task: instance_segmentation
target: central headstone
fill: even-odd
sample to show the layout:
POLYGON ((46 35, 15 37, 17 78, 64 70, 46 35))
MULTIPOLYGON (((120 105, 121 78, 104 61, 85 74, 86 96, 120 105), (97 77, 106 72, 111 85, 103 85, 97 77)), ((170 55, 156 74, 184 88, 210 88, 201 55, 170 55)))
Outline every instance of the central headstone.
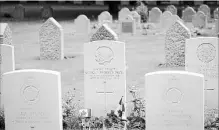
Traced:
POLYGON ((98 117, 102 116, 106 116, 106 111, 108 114, 111 110, 115 110, 121 97, 124 96, 126 100, 126 80, 125 57, 125 43, 114 41, 102 40, 104 41, 97 41, 89 43, 84 43, 84 88, 85 108, 90 108, 92 112, 92 116, 96 116, 98 117))
POLYGON ((146 129, 149 130, 204 130, 204 76, 200 74, 183 71, 159 71, 155 72, 149 73, 145 75, 145 90, 146 104, 147 102, 146 109, 146 129))
POLYGON ((134 35, 136 32, 136 26, 135 21, 131 15, 127 15, 125 18, 125 19, 122 20, 120 24, 120 30, 121 32, 119 33, 124 34, 130 34, 134 35))
POLYGON ((3 74, 3 93, 2 91, 3 96, 5 116, 5 126, 6 130, 63 130, 62 123, 62 117, 61 84, 61 76, 59 72, 44 70, 20 70, 8 72, 3 74))

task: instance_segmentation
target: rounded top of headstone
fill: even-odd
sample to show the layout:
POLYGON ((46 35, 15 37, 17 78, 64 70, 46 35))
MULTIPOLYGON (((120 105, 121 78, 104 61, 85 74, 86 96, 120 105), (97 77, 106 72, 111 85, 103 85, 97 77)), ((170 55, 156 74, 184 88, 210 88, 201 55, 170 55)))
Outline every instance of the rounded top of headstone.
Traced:
POLYGON ((164 11, 162 15, 163 16, 167 16, 165 17, 172 16, 172 13, 169 11, 164 11))
POLYGON ((82 14, 80 15, 75 19, 88 19, 86 15, 82 14))
POLYGON ((183 12, 188 11, 190 11, 195 13, 197 12, 193 9, 195 8, 193 8, 189 6, 190 7, 185 8, 183 11, 183 12))
POLYGON ((42 73, 56 75, 60 75, 60 72, 56 71, 49 70, 37 69, 26 69, 24 70, 16 70, 4 73, 3 75, 20 74, 18 73, 42 73))
POLYGON ((130 12, 130 10, 126 7, 122 8, 120 11, 126 12, 130 12))
POLYGON ((204 4, 200 5, 199 9, 210 9, 208 5, 204 4))
POLYGON ((179 71, 174 70, 170 71, 158 71, 147 73, 146 72, 145 77, 148 76, 154 75, 167 74, 177 74, 186 75, 190 75, 202 77, 204 78, 204 75, 202 74, 192 72, 184 71, 179 71))

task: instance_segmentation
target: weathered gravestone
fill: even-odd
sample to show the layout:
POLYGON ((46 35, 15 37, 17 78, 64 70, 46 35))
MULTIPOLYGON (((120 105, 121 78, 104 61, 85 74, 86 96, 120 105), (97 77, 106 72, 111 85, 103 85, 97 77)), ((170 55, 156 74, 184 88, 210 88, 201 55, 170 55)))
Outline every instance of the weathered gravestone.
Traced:
POLYGON ((152 11, 149 11, 149 22, 154 23, 159 23, 160 22, 161 14, 162 16, 162 12, 158 7, 154 7, 150 10, 152 11))
POLYGON ((105 11, 101 13, 98 17, 98 19, 99 23, 103 23, 104 20, 106 20, 110 22, 114 21, 113 20, 112 15, 107 11, 105 11))
POLYGON ((167 5, 166 11, 170 11, 173 15, 177 15, 177 8, 173 5, 169 5, 168 7, 167 5))
POLYGON ((120 24, 120 28, 121 32, 119 33, 123 34, 127 34, 126 33, 134 35, 136 32, 136 26, 135 21, 131 15, 127 15, 121 22, 120 24))
POLYGON ((90 20, 86 17, 88 16, 83 15, 79 15, 75 20, 76 29, 76 33, 79 34, 89 35, 91 30, 90 24, 90 20))
POLYGON ((117 35, 107 24, 103 24, 91 37, 90 39, 91 43, 92 41, 105 40, 116 40, 114 41, 118 40, 118 36, 117 35))
POLYGON ((13 11, 13 15, 12 13, 13 17, 14 18, 18 20, 20 20, 24 19, 25 15, 25 9, 23 5, 21 4, 17 4, 19 5, 16 5, 13 11))
POLYGON ((106 40, 102 41, 97 41, 89 43, 84 43, 84 82, 85 87, 84 90, 85 108, 91 108, 92 112, 92 116, 96 116, 98 117, 102 116, 106 116, 106 111, 108 114, 111 110, 115 110, 121 97, 124 96, 126 100, 126 84, 125 49, 125 43, 120 42, 116 41, 111 41, 106 40))
POLYGON ((183 71, 160 71, 156 72, 152 72, 145 75, 145 97, 147 105, 146 106, 146 129, 149 130, 204 130, 204 76, 200 74, 183 71))
POLYGON ((182 16, 182 20, 185 22, 190 22, 191 24, 194 14, 195 16, 196 12, 192 7, 187 7, 184 11, 183 9, 182 16))
POLYGON ((172 16, 172 13, 169 11, 165 11, 161 16, 160 27, 162 31, 163 29, 164 33, 169 27, 170 26, 169 23, 172 16), (167 25, 168 25, 168 26, 167 27, 167 25))
POLYGON ((165 52, 166 66, 171 67, 181 67, 185 65, 185 45, 186 39, 192 38, 191 37, 191 33, 187 27, 181 22, 179 21, 177 21, 167 30, 165 38, 165 52))
POLYGON ((214 12, 214 19, 219 19, 219 7, 215 9, 214 12))
POLYGON ((2 95, 1 96, 2 90, 1 92, 2 84, 2 74, 6 73, 4 72, 14 71, 15 69, 15 65, 14 50, 14 46, 9 45, 5 44, 0 44, 0 108, 4 107, 3 106, 2 95))
POLYGON ((205 98, 205 105, 206 105, 208 109, 213 109, 218 108, 218 81, 218 66, 219 68, 218 61, 218 43, 219 39, 216 37, 197 37, 199 38, 195 38, 187 39, 186 42, 185 65, 186 72, 187 71, 203 74, 205 77, 205 98))
POLYGON ((194 27, 202 29, 206 28, 207 24, 207 17, 202 11, 198 11, 194 16, 192 20, 192 23, 194 27))
POLYGON ((8 24, 6 23, 0 23, 0 44, 5 44, 12 45, 12 32, 8 24))
POLYGON ((198 11, 202 11, 207 17, 207 20, 210 20, 211 16, 210 9, 208 6, 209 5, 202 4, 198 9, 198 11))
POLYGON ((134 20, 135 20, 136 28, 140 28, 141 26, 141 16, 136 12, 138 11, 132 11, 131 13, 134 20))
POLYGON ((119 21, 121 21, 127 17, 127 15, 131 15, 131 13, 129 9, 125 7, 126 8, 123 8, 119 11, 118 16, 119 21))
POLYGON ((62 125, 62 117, 61 84, 61 74, 58 72, 46 70, 20 70, 16 71, 8 72, 3 75, 3 96, 5 116, 5 128, 8 130, 63 130, 62 125))
POLYGON ((44 23, 43 24, 40 29, 39 34, 40 52, 40 59, 43 60, 62 60, 64 57, 64 42, 63 29, 61 25, 53 18, 51 17, 44 23))

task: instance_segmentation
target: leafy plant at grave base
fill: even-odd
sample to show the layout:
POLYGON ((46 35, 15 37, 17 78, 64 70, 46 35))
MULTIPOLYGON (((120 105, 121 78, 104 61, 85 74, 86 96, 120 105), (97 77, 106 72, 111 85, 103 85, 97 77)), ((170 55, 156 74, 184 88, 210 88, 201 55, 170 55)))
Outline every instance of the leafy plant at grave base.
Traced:
POLYGON ((93 129, 102 129, 103 127, 103 122, 104 118, 103 117, 97 118, 99 117, 91 117, 90 120, 90 128, 93 129))
POLYGON ((5 129, 5 120, 4 111, 1 107, 0 109, 0 129, 5 129))
POLYGON ((108 116, 104 119, 104 123, 105 127, 109 129, 109 128, 120 129, 124 128, 125 124, 119 117, 116 117, 118 116, 114 114, 114 110, 110 110, 112 111, 106 115, 108 116))
POLYGON ((141 17, 141 21, 144 23, 147 22, 148 18, 148 10, 147 6, 143 5, 145 4, 140 1, 138 1, 136 9, 135 9, 141 17))
POLYGON ((219 129, 219 118, 218 117, 215 119, 211 119, 209 118, 205 120, 204 128, 208 130, 212 130, 212 128, 214 128, 219 129))
POLYGON ((63 127, 64 129, 68 129, 77 130, 81 128, 82 121, 80 117, 79 116, 79 111, 80 107, 79 102, 76 102, 75 96, 74 94, 75 92, 72 93, 70 90, 65 96, 62 101, 63 115, 63 127))
POLYGON ((127 127, 128 130, 138 129, 139 130, 145 130, 145 101, 144 99, 137 96, 137 91, 136 87, 133 86, 130 90, 129 92, 132 94, 133 98, 134 99, 130 102, 133 102, 133 106, 134 105, 132 110, 130 114, 127 118, 128 122, 127 127))

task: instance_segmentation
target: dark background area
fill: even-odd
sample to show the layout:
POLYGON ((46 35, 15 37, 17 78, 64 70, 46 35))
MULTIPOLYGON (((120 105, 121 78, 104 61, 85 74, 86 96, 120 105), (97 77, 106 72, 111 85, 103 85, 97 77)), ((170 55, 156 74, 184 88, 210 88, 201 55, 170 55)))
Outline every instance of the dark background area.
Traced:
MULTIPOLYGON (((76 4, 72 1, 1 1, 0 4, 0 17, 3 18, 11 18, 15 6, 21 4, 25 8, 24 19, 41 19, 41 16, 42 8, 48 6, 46 7, 51 7, 53 11, 53 17, 56 19, 64 20, 71 19, 75 19, 78 15, 83 14, 85 14, 88 18, 92 20, 97 19, 97 16, 103 11, 109 11, 115 20, 116 19, 118 18, 118 12, 121 8, 126 7, 128 7, 131 11, 137 5, 137 1, 129 1, 129 5, 123 5, 122 6, 121 1, 104 1, 104 5, 97 5, 95 1, 82 1, 82 4, 76 4)), ((154 7, 159 7, 163 12, 167 6, 172 4, 170 1, 142 1, 146 6, 147 4, 148 10, 149 10, 154 7)), ((178 16, 182 16, 182 10, 189 6, 193 7, 196 11, 200 5, 196 5, 194 1, 179 1, 179 3, 178 4, 174 4, 176 6, 178 10, 178 16)), ((203 1, 203 4, 207 4, 211 9, 211 14, 213 14, 214 9, 218 7, 219 6, 219 2, 215 1, 203 1)))

